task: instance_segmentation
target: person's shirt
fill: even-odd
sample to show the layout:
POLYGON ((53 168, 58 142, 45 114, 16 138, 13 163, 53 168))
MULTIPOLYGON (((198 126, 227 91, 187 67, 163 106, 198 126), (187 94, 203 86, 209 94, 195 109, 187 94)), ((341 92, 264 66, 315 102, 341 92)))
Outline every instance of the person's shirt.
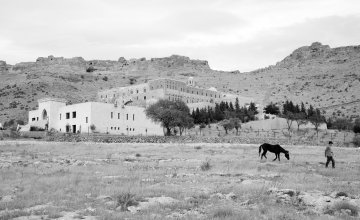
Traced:
POLYGON ((325 151, 325 156, 328 157, 333 156, 333 153, 330 146, 328 146, 325 151))

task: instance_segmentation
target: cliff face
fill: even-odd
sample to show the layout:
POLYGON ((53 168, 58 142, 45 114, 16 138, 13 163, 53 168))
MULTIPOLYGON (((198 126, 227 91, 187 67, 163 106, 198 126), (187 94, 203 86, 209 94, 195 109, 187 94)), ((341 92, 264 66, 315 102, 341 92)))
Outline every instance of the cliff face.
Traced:
POLYGON ((350 63, 360 59, 360 46, 352 46, 335 48, 331 48, 327 45, 323 45, 319 42, 315 42, 309 46, 305 46, 297 49, 292 53, 281 61, 277 63, 275 67, 282 68, 301 67, 299 66, 309 65, 322 64, 326 63, 333 64, 340 64, 348 62, 350 63))

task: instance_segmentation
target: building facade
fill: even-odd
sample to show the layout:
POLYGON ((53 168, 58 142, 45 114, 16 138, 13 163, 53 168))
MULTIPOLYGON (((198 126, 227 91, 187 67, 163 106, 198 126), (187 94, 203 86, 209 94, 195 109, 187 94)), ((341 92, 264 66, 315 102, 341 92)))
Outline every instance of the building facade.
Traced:
POLYGON ((127 104, 146 107, 148 105, 160 99, 167 99, 172 101, 181 100, 186 103, 187 103, 190 109, 198 107, 214 106, 216 103, 220 103, 222 101, 231 102, 235 103, 237 97, 241 106, 246 105, 253 101, 251 98, 244 97, 233 94, 216 91, 216 88, 212 87, 208 89, 198 87, 192 76, 186 82, 170 79, 161 79, 151 80, 145 83, 132 86, 122 87, 101 91, 98 94, 98 100, 106 103, 123 104, 127 104))
POLYGON ((48 130, 54 129, 60 132, 75 133, 89 133, 94 132, 124 135, 163 135, 164 131, 160 124, 154 122, 150 119, 146 117, 145 110, 148 105, 154 103, 160 99, 167 99, 172 101, 181 100, 187 104, 191 111, 197 108, 201 108, 209 106, 214 107, 216 103, 223 101, 235 103, 237 97, 240 105, 245 105, 251 103, 251 99, 231 94, 218 91, 214 88, 205 89, 197 86, 194 79, 191 77, 185 82, 169 79, 160 79, 152 80, 146 83, 100 91, 98 94, 98 102, 89 102, 67 105, 65 99, 51 98, 47 98, 38 100, 39 104, 38 110, 29 111, 29 123, 21 130, 26 130, 32 127, 42 128, 48 130))
POLYGON ((163 135, 163 128, 157 123, 155 123, 145 116, 145 108, 137 106, 128 106, 124 105, 120 106, 111 103, 89 102, 81 103, 70 105, 66 105, 66 101, 64 100, 52 98, 47 98, 45 99, 40 99, 38 109, 29 112, 29 127, 36 127, 48 130, 54 129, 60 132, 75 133, 90 133, 94 132, 124 135, 163 135))

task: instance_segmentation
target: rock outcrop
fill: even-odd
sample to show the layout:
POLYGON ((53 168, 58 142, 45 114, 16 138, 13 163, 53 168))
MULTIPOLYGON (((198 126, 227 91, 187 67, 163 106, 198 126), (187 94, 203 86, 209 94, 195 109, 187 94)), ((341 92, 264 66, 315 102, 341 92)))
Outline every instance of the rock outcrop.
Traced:
POLYGON ((331 48, 327 45, 323 45, 319 42, 315 42, 308 46, 300 47, 294 51, 288 56, 281 61, 276 64, 276 67, 281 68, 286 68, 299 66, 308 64, 321 63, 330 63, 339 64, 344 63, 351 59, 360 59, 360 46, 351 46, 345 47, 331 48))
POLYGON ((164 67, 187 67, 192 66, 196 68, 199 68, 210 69, 210 68, 207 61, 201 60, 191 60, 189 57, 176 55, 173 55, 169 57, 159 58, 153 58, 150 60, 151 62, 164 67))
POLYGON ((0 60, 0 73, 3 72, 7 72, 11 66, 9 65, 4 61, 0 60))

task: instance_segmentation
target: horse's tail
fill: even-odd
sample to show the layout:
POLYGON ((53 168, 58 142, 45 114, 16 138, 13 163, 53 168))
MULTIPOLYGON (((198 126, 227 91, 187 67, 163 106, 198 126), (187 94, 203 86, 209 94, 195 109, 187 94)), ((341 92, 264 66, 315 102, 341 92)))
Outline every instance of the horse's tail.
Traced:
POLYGON ((259 155, 260 157, 262 146, 264 145, 260 145, 259 148, 259 155))

